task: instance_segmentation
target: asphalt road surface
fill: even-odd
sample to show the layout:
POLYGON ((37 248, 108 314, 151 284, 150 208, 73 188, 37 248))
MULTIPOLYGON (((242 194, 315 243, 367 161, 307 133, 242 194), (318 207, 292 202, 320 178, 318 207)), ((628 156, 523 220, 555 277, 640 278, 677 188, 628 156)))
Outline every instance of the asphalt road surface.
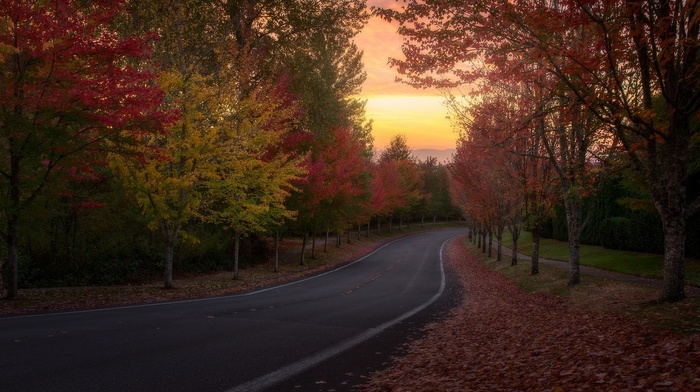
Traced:
POLYGON ((457 228, 417 234, 390 243, 364 258, 333 271, 300 281, 250 293, 213 298, 85 311, 0 318, 0 391, 253 391, 294 389, 299 390, 318 390, 302 384, 324 379, 317 374, 331 363, 341 366, 346 358, 348 367, 371 360, 377 349, 400 341, 404 330, 398 325, 407 325, 445 297, 446 278, 441 259, 441 249, 447 240, 466 232, 457 228))

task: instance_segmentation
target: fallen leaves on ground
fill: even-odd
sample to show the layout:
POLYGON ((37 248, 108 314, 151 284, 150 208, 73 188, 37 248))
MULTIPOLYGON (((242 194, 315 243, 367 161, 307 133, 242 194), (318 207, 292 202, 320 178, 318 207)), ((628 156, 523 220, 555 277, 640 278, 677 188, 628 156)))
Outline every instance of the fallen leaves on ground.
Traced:
POLYGON ((448 251, 449 265, 457 271, 464 287, 464 301, 448 319, 427 326, 427 336, 410 344, 405 357, 397 358, 391 367, 374 374, 368 383, 360 387, 363 391, 555 391, 588 390, 623 391, 696 391, 700 389, 700 335, 682 336, 648 326, 624 316, 595 312, 584 312, 573 309, 563 299, 541 293, 530 293, 523 291, 496 271, 490 270, 469 253, 462 241, 452 241, 448 251))

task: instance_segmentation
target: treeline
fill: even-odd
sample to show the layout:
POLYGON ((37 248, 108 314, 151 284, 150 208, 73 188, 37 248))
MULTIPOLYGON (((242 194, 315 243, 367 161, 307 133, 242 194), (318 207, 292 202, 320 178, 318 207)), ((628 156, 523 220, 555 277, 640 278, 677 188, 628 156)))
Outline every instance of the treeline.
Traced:
MULTIPOLYGON (((469 92, 452 100, 453 117, 462 132, 451 175, 453 195, 480 235, 499 238, 507 227, 517 241, 520 228, 530 228, 535 244, 559 205, 564 206, 557 219, 565 217, 569 254, 569 285, 580 283, 579 248, 593 211, 584 207, 612 177, 624 175, 637 195, 643 189, 641 202, 654 207, 661 223, 664 260, 661 299, 677 300, 685 297, 684 265, 691 221, 700 210, 698 188, 700 124, 699 118, 700 100, 700 7, 684 1, 524 1, 512 2, 463 0, 427 2, 409 0, 400 8, 375 9, 375 14, 399 24, 399 33, 404 37, 403 58, 390 60, 407 83, 420 87, 450 88, 467 85, 469 92)), ((599 239, 617 246, 633 240, 634 213, 597 221, 599 239)), ((538 272, 538 253, 535 245, 531 271, 538 272)))
MULTIPOLYGON (((40 209, 32 220, 31 231, 24 237, 20 248, 19 271, 19 288, 127 284, 138 284, 162 278, 165 261, 166 242, 161 232, 149 226, 148 222, 132 193, 128 191, 113 177, 106 177, 102 182, 81 183, 87 187, 80 195, 59 201, 65 208, 40 209), (72 204, 75 197, 80 197, 100 204, 87 208, 73 208, 72 204)), ((412 224, 431 224, 460 216, 459 210, 451 204, 447 182, 447 168, 432 157, 420 162, 413 157, 402 136, 396 136, 389 147, 375 156, 363 175, 371 178, 364 202, 368 203, 366 214, 335 226, 328 225, 323 216, 305 226, 290 222, 286 222, 269 230, 252 232, 240 239, 240 266, 274 262, 274 236, 302 238, 307 235, 306 251, 299 257, 312 254, 310 236, 325 236, 328 231, 334 238, 350 236, 355 241, 412 224)), ((234 240, 230 229, 194 218, 182 225, 185 236, 175 245, 173 259, 174 275, 233 270, 234 240)), ((329 214, 329 209, 318 207, 315 212, 329 214)), ((344 206, 336 205, 328 208, 342 211, 344 206)))
POLYGON ((399 136, 381 157, 374 157, 370 122, 365 119, 364 101, 355 98, 365 80, 361 53, 351 40, 369 19, 364 0, 322 2, 311 0, 76 1, 27 2, 0 1, 0 143, 4 155, 0 162, 0 234, 4 241, 0 281, 7 298, 16 298, 19 287, 126 283, 163 276, 165 287, 172 287, 173 271, 206 271, 232 267, 237 278, 240 259, 259 260, 269 247, 260 235, 278 239, 283 235, 311 236, 324 231, 344 232, 365 225, 427 214, 449 214, 445 169, 434 160, 418 162, 407 154, 405 139, 399 136))

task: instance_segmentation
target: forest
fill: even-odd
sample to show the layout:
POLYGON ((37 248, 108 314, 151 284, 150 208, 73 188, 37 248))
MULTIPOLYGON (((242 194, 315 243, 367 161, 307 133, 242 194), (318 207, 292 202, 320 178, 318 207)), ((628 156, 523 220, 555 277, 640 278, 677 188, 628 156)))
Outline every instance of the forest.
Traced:
POLYGON ((352 41, 370 17, 364 1, 267 0, 119 1, 112 0, 31 2, 4 0, 0 2, 0 143, 4 154, 0 163, 2 260, 0 291, 9 299, 16 298, 20 288, 83 285, 133 284, 161 278, 166 288, 173 287, 173 273, 233 270, 236 279, 240 264, 266 261, 270 253, 268 239, 289 236, 308 238, 320 233, 362 231, 404 219, 434 219, 455 213, 448 196, 446 168, 434 159, 419 161, 412 156, 405 137, 398 135, 381 155, 374 152, 370 121, 365 118, 364 101, 356 97, 365 79, 361 53, 352 41))

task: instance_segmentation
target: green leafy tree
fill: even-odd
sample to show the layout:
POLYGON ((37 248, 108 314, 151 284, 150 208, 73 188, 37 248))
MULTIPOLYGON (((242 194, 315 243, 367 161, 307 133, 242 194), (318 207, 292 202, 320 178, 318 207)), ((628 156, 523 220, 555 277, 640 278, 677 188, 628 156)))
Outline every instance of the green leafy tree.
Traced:
POLYGON ((408 144, 406 136, 402 134, 398 134, 391 138, 389 145, 379 156, 380 161, 384 161, 388 160, 399 161, 405 160, 406 161, 413 162, 417 161, 416 157, 413 154, 411 149, 408 144))

